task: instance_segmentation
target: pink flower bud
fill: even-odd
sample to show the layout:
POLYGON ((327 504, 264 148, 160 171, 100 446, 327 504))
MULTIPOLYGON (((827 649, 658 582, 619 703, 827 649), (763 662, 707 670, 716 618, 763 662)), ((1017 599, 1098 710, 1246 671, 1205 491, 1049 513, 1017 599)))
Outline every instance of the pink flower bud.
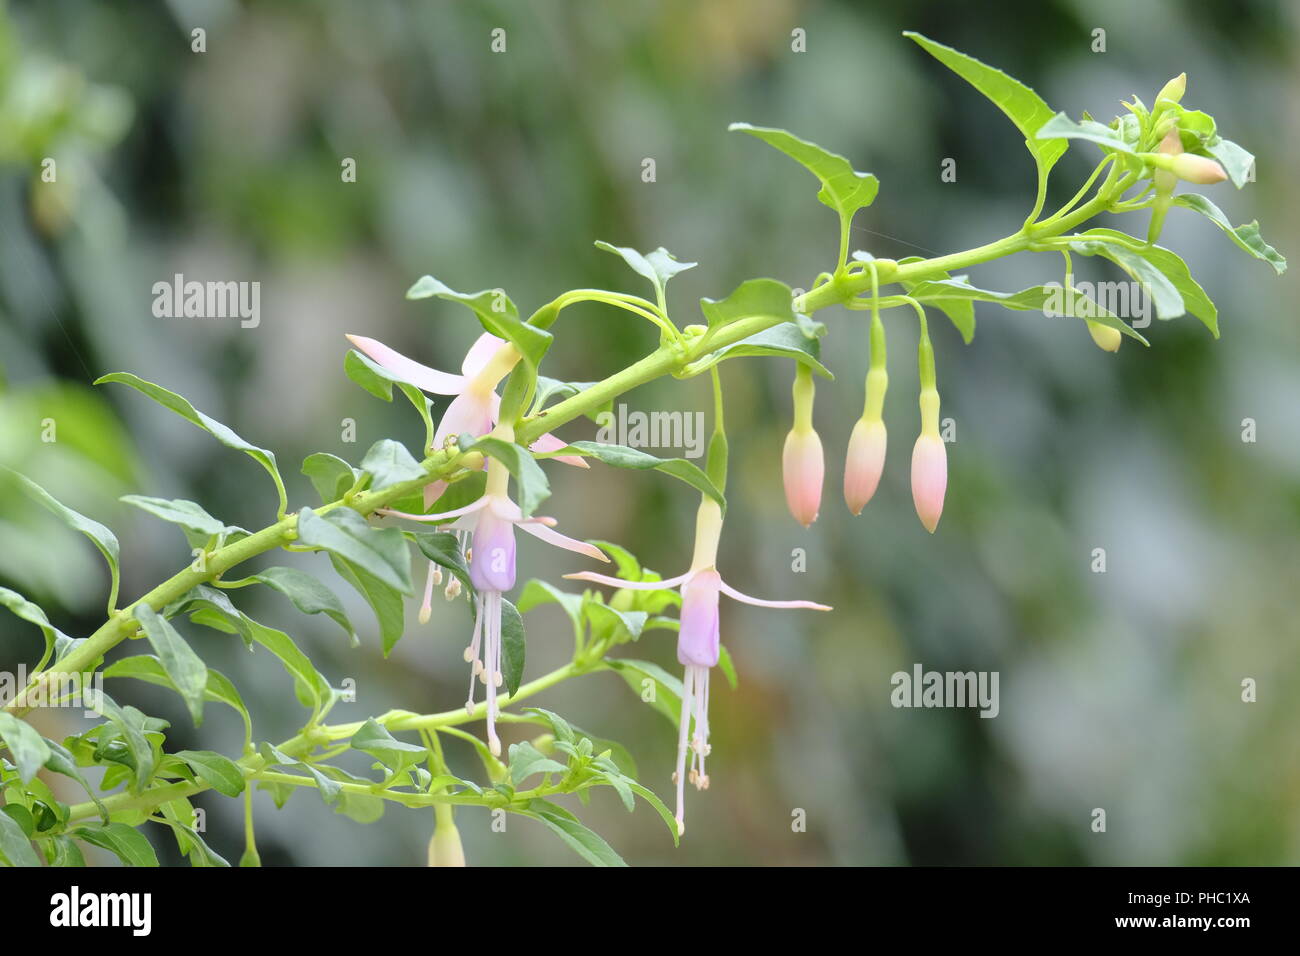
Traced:
POLYGON ((923 432, 918 438, 914 447, 912 459, 912 489, 915 507, 922 524, 932 533, 936 530, 942 512, 947 480, 947 467, 945 443, 937 433, 923 432))
POLYGON ((875 493, 881 476, 886 455, 887 439, 886 428, 881 420, 869 421, 864 418, 857 422, 852 432, 846 457, 844 477, 844 497, 849 510, 855 515, 859 514, 875 493))
POLYGON ((785 494, 789 510, 796 520, 806 527, 810 526, 818 517, 824 474, 824 465, 822 445, 816 431, 810 428, 805 430, 795 428, 788 433, 783 452, 783 474, 785 494))
POLYGON ((1220 182, 1227 178, 1225 171, 1219 163, 1206 157, 1184 153, 1174 157, 1169 168, 1174 175, 1187 182, 1204 185, 1220 182))

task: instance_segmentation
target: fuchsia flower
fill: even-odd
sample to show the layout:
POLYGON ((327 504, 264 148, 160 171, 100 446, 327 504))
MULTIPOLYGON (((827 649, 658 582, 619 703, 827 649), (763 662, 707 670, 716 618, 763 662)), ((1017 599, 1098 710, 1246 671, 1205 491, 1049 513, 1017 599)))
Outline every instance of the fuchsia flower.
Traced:
POLYGON ((556 520, 548 517, 523 517, 519 506, 507 496, 508 470, 493 458, 488 464, 488 480, 485 494, 470 505, 441 514, 417 515, 382 508, 376 513, 425 522, 456 518, 452 528, 473 533, 469 574, 479 598, 472 640, 465 652, 465 660, 473 664, 466 707, 470 713, 474 707, 474 681, 476 677, 486 685, 486 715, 489 747, 494 755, 500 755, 501 745, 495 730, 495 721, 499 712, 498 689, 502 685, 501 651, 502 594, 514 588, 516 576, 516 527, 547 543, 608 562, 608 558, 596 547, 551 530, 556 520))
POLYGON ((824 458, 822 444, 813 424, 814 385, 811 372, 806 365, 798 364, 793 389, 794 422, 784 444, 782 460, 783 482, 787 505, 793 517, 806 528, 816 520, 819 512, 824 474, 824 458))
MULTIPOLYGON (((498 423, 500 398, 495 391, 496 386, 513 368, 521 357, 513 345, 489 333, 483 333, 468 351, 462 364, 462 374, 457 375, 433 369, 403 355, 373 338, 350 334, 346 336, 354 346, 396 377, 430 393, 455 396, 440 421, 434 437, 434 447, 441 448, 447 438, 467 433, 475 437, 486 435, 498 423)), ((546 433, 529 446, 533 452, 552 452, 564 447, 566 442, 546 433)), ((426 508, 440 497, 446 486, 444 482, 436 481, 425 487, 426 508)), ((578 467, 590 467, 580 456, 561 456, 556 460, 578 467)))
POLYGON ((569 574, 564 577, 634 590, 654 590, 679 588, 682 599, 677 648, 678 661, 684 668, 683 693, 676 768, 673 779, 677 789, 676 817, 679 833, 684 832, 684 785, 687 779, 700 790, 709 788, 709 777, 705 768, 705 758, 710 754, 708 713, 710 671, 720 659, 720 628, 719 595, 724 594, 737 601, 767 608, 799 608, 829 611, 831 607, 807 601, 770 601, 750 597, 727 585, 715 568, 717 547, 722 523, 721 511, 714 501, 705 498, 700 507, 697 520, 695 552, 690 571, 663 581, 635 582, 591 572, 569 574), (688 778, 686 764, 688 738, 691 764, 688 778), (690 733, 692 716, 694 720, 694 733, 690 733))

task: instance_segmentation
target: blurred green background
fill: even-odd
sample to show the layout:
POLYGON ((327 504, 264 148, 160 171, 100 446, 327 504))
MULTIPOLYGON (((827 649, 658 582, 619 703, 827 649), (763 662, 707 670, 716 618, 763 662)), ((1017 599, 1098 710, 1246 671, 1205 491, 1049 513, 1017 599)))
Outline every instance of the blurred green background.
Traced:
MULTIPOLYGON (((697 320, 697 302, 760 274, 803 287, 834 262, 836 227, 807 173, 758 142, 725 131, 731 120, 790 128, 880 176, 880 199, 858 219, 853 246, 888 257, 956 251, 1014 232, 1032 204, 1032 164, 1016 132, 994 107, 899 34, 914 29, 1011 72, 1058 109, 1108 120, 1134 91, 1148 103, 1167 78, 1188 71, 1186 100, 1258 156, 1256 185, 1209 190, 1234 223, 1255 219, 1283 254, 1300 251, 1294 172, 1300 134, 1295 4, 1043 0, 975 12, 968 3, 714 2, 199 2, 102 4, 10 2, 0 17, 0 459, 119 532, 128 599, 177 570, 189 554, 178 529, 116 502, 125 492, 194 499, 228 523, 257 528, 273 517, 274 493, 257 465, 126 389, 91 388, 98 374, 125 369, 170 388, 280 457, 294 507, 314 500, 296 464, 319 449, 356 461, 381 436, 419 446, 423 431, 408 405, 377 402, 342 375, 346 331, 375 336, 433 366, 455 370, 478 325, 454 305, 403 301, 404 289, 426 271, 461 290, 501 286, 527 311, 572 286, 646 290, 593 240, 668 250, 701 266, 675 279, 669 297, 679 326, 697 320), (261 281, 262 324, 153 317, 151 286, 174 275, 261 281), (43 158, 57 158, 57 183, 39 181, 43 158), (190 52, 191 28, 206 29, 207 52, 190 52), (489 31, 505 28, 507 51, 491 53, 489 31), (940 182, 942 159, 956 159, 957 182, 940 182), (340 181, 343 158, 356 159, 357 182, 340 181), (791 52, 793 29, 806 30, 807 53, 791 52), (641 181, 644 158, 656 160, 657 182, 641 181), (56 421, 57 442, 41 442, 43 420, 56 421), (346 418, 357 421, 357 443, 341 441, 346 418)), ((792 367, 770 358, 725 365, 734 474, 720 569, 744 592, 831 602, 834 615, 784 614, 727 603, 722 634, 740 669, 740 690, 714 687, 712 789, 688 796, 688 839, 675 851, 655 814, 599 794, 583 817, 633 864, 1271 864, 1300 862, 1300 630, 1295 609, 1300 521, 1300 372, 1294 280, 1242 255, 1206 220, 1174 209, 1162 241, 1183 255, 1220 308, 1220 342, 1191 317, 1147 329, 1153 347, 1102 354, 1079 323, 982 306, 972 346, 934 314, 943 415, 956 421, 946 513, 932 538, 914 516, 906 468, 916 427, 915 324, 906 310, 889 314, 891 452, 880 491, 859 519, 844 511, 838 483, 848 433, 861 408, 867 330, 861 314, 828 309, 824 355, 838 378, 817 395, 828 477, 821 519, 806 533, 785 513, 779 471, 792 367), (1001 711, 892 709, 890 675, 920 662, 926 669, 1000 671, 1001 711), (1091 573, 1092 549, 1106 549, 1108 572, 1091 573), (1244 678, 1258 682, 1258 703, 1240 701, 1244 678), (807 572, 791 572, 794 548, 807 549, 807 572), (1107 833, 1089 828, 1096 807, 1107 810, 1107 833), (793 810, 807 811, 807 833, 791 832, 793 810)), ((408 633, 385 663, 368 608, 316 560, 350 606, 364 642, 352 651, 332 622, 298 616, 276 595, 241 592, 250 615, 290 631, 332 682, 355 678, 359 696, 332 719, 454 707, 464 696, 465 615, 448 607, 408 633)), ((569 534, 621 542, 666 575, 686 567, 696 498, 666 479, 599 469, 558 475, 548 508, 569 534)), ((81 637, 95 628, 107 579, 92 546, 10 493, 0 497, 0 581, 43 605, 61 629, 81 637)), ((433 815, 391 808, 381 822, 358 826, 301 792, 280 812, 258 794, 259 845, 267 864, 422 864, 433 815)), ((568 683, 534 701, 631 748, 646 783, 667 798, 676 732, 611 673, 568 683)), ((567 311, 544 372, 556 378, 594 380, 654 348, 652 327, 597 305, 567 311)), ((224 634, 187 629, 204 659, 233 677, 255 713, 258 739, 283 740, 302 718, 280 669, 224 634)), ((459 814, 471 863, 568 864, 578 858, 528 819, 496 835, 484 811, 459 814)), ((238 719, 218 711, 196 732, 177 698, 132 681, 107 690, 173 722, 169 746, 238 751, 238 719)), ((973 270, 978 285, 1009 290, 1061 277, 1059 256, 1025 255, 973 270)), ((569 626, 554 606, 529 612, 529 677, 563 661, 569 626)), ((626 397, 630 409, 706 410, 707 378, 648 386, 626 397)), ((204 795, 209 843, 233 861, 241 850, 239 802, 204 795)), ((1056 205, 1072 194, 1100 153, 1077 142, 1053 174, 1056 205)), ((0 617, 0 667, 38 656, 34 629, 0 617)), ((520 581, 585 566, 523 540, 520 581)), ((677 670, 671 635, 654 631, 633 652, 677 670)), ((50 737, 84 727, 76 711, 39 715, 50 737)), ((472 775, 473 754, 454 746, 451 758, 472 775)), ((577 422, 561 434, 589 439, 594 426, 577 422)), ((1080 277, 1117 279, 1088 260, 1080 277)), ((1122 224, 1145 236, 1145 212, 1122 224)))

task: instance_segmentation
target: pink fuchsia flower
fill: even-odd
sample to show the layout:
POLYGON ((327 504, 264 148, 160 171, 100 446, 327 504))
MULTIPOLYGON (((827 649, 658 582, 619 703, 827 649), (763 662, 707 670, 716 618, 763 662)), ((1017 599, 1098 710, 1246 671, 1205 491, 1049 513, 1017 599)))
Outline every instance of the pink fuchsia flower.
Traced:
POLYGON ((472 665, 467 710, 472 713, 474 706, 474 683, 476 676, 486 687, 486 713, 489 747, 494 755, 500 755, 501 745, 494 727, 499 712, 498 689, 502 684, 501 659, 502 594, 514 587, 516 579, 516 527, 553 546, 567 549, 605 562, 609 560, 598 548, 554 531, 555 519, 548 517, 523 517, 520 507, 507 496, 508 470, 493 458, 488 464, 488 480, 485 494, 473 503, 449 512, 427 515, 416 515, 382 508, 376 513, 423 522, 456 519, 451 528, 472 534, 470 577, 479 597, 472 640, 463 657, 472 665))
POLYGON ((786 438, 782 459, 784 489, 788 508, 797 521, 807 528, 815 521, 819 512, 824 474, 824 459, 821 441, 813 426, 812 418, 814 391, 811 369, 799 363, 793 388, 794 410, 794 423, 786 438))
POLYGON ((710 783, 704 762, 711 751, 709 740, 708 707, 711 670, 720 660, 720 623, 719 596, 723 594, 740 602, 767 608, 797 608, 830 611, 831 607, 807 601, 769 601, 748 596, 727 585, 714 566, 722 521, 721 511, 715 501, 706 498, 701 504, 697 520, 695 552, 690 571, 673 578, 652 582, 632 581, 590 572, 570 574, 564 577, 634 590, 679 589, 682 598, 676 655, 684 670, 682 705, 676 768, 672 778, 677 790, 676 817, 679 833, 684 832, 684 784, 688 779, 699 790, 707 789, 710 783), (686 765, 688 749, 690 753, 689 774, 686 765))
MULTIPOLYGON (((455 396, 440 421, 434 436, 434 446, 441 448, 447 438, 463 434, 480 437, 493 430, 499 419, 500 398, 495 391, 497 385, 513 368, 521 356, 513 345, 489 333, 483 333, 464 356, 460 375, 443 372, 424 365, 371 338, 350 334, 346 336, 355 347, 393 375, 430 393, 455 396)), ((562 440, 548 434, 538 438, 529 448, 536 453, 553 452, 566 446, 562 440)), ((426 508, 438 499, 446 487, 444 482, 436 481, 425 487, 426 508)), ((556 460, 578 467, 590 467, 580 456, 561 456, 556 460)))

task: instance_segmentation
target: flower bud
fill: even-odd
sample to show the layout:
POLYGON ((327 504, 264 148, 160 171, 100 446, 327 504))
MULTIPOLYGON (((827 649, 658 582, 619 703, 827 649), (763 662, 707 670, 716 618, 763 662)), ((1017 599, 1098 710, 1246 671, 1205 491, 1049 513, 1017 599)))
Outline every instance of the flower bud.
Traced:
POLYGON ((1185 92, 1187 79, 1185 71, 1168 81, 1156 95, 1155 104, 1158 105, 1162 100, 1175 104, 1179 103, 1185 92))
POLYGON ((1092 321, 1087 321, 1088 330, 1095 344, 1104 351, 1112 353, 1118 351, 1122 340, 1122 334, 1115 328, 1092 321))
POLYGON ((947 484, 946 446, 938 430, 939 396, 935 388, 923 388, 920 398, 922 429, 913 450, 911 475, 914 504, 919 518, 928 531, 934 532, 941 516, 947 484))
POLYGON ((855 515, 859 514, 875 493, 881 476, 886 455, 887 435, 884 423, 880 420, 870 421, 864 418, 857 422, 851 434, 846 457, 844 479, 844 497, 849 510, 855 515))
POLYGON ((923 433, 918 438, 913 450, 912 463, 912 489, 915 507, 919 518, 928 531, 934 533, 941 516, 946 489, 947 477, 946 447, 941 437, 936 434, 923 433))
POLYGON ((1185 153, 1174 157, 1169 169, 1177 177, 1188 182, 1205 185, 1221 182, 1227 178, 1226 172, 1218 162, 1209 158, 1185 153))
POLYGON ((783 474, 785 494, 788 507, 794 518, 806 527, 810 526, 818 517, 824 474, 824 464, 822 444, 816 431, 794 428, 788 433, 783 450, 783 474))
POLYGON ((783 452, 783 482, 788 507, 794 518, 806 527, 816 520, 819 510, 824 474, 823 450, 819 437, 813 427, 813 406, 815 390, 811 371, 806 365, 798 364, 793 389, 794 424, 787 436, 783 452))
POLYGON ((449 820, 437 824, 427 849, 428 867, 464 867, 466 863, 463 848, 458 831, 454 824, 449 820))

